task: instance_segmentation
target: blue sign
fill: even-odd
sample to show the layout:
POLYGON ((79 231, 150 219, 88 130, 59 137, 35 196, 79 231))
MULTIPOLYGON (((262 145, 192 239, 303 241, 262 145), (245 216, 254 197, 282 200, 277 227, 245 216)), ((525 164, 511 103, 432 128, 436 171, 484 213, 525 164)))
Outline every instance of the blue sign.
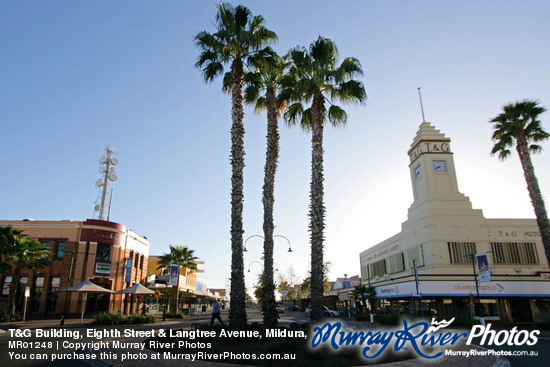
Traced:
POLYGON ((126 283, 130 283, 131 281, 132 265, 133 257, 131 257, 127 259, 126 270, 126 274, 125 281, 126 283))

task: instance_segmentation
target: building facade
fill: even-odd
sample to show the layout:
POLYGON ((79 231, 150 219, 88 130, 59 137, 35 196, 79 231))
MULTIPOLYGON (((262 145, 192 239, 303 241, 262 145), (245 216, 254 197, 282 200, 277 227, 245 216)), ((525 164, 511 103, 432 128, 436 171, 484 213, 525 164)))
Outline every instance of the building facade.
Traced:
POLYGON ((404 222, 400 233, 360 253, 362 284, 375 287, 380 304, 379 312, 408 312, 420 310, 449 318, 461 315, 482 315, 490 319, 519 322, 550 321, 550 273, 536 219, 486 219, 481 210, 473 209, 469 198, 459 192, 450 139, 429 123, 423 122, 420 127, 408 153, 410 160, 409 170, 413 189, 414 201, 408 211, 408 219, 404 222), (474 261, 475 254, 487 253, 491 278, 489 282, 481 282, 477 276, 477 267, 474 261))
MULTIPOLYGON (((160 292, 159 305, 169 305, 169 310, 175 312, 193 313, 199 311, 203 311, 210 307, 217 295, 209 289, 205 283, 198 281, 197 277, 198 273, 203 273, 204 269, 197 269, 192 271, 184 268, 180 268, 179 281, 174 280, 174 283, 179 284, 179 298, 177 295, 177 286, 169 284, 170 277, 163 275, 165 272, 163 268, 159 266, 160 256, 149 256, 148 284, 149 288, 160 292), (178 304, 176 306, 176 300, 178 300, 178 304)), ((195 260, 196 265, 204 265, 204 261, 195 260)))
POLYGON ((138 308, 136 296, 111 293, 89 293, 85 299, 82 293, 67 291, 69 287, 87 280, 106 289, 116 292, 145 281, 147 274, 149 246, 147 239, 132 232, 123 225, 107 221, 89 219, 84 221, 36 221, 32 220, 14 221, 4 220, 0 222, 0 226, 10 226, 39 241, 51 250, 51 265, 44 269, 24 270, 19 279, 14 280, 9 272, 1 275, 2 288, 1 301, 7 301, 9 287, 11 282, 18 281, 17 301, 18 309, 22 309, 26 286, 30 291, 27 310, 30 317, 46 316, 57 317, 62 314, 76 314, 81 312, 83 301, 85 305, 85 313, 121 311, 125 313, 135 313, 138 308))

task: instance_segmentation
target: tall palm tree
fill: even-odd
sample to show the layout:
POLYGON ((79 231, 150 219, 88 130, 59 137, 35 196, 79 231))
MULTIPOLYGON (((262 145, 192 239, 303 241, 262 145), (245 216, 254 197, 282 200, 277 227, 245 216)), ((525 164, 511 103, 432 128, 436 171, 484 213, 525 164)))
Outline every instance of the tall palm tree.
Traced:
POLYGON ((255 105, 255 112, 267 110, 267 145, 262 202, 264 209, 263 228, 264 236, 264 262, 263 295, 262 299, 263 321, 265 328, 276 328, 278 321, 275 297, 275 288, 273 272, 273 245, 274 219, 273 215, 275 178, 279 155, 279 137, 278 118, 284 108, 284 103, 279 100, 277 95, 280 82, 287 64, 284 59, 281 58, 269 47, 250 58, 251 72, 247 73, 245 79, 246 87, 243 95, 246 103, 255 105))
POLYGON ((197 258, 194 254, 194 250, 191 250, 184 246, 179 246, 169 245, 170 252, 161 256, 160 256, 157 269, 169 268, 171 264, 178 265, 179 267, 179 272, 176 287, 176 296, 172 305, 173 310, 177 311, 179 303, 179 275, 183 272, 183 276, 187 276, 188 272, 197 270, 196 262, 197 258))
POLYGON ((216 21, 216 32, 212 33, 202 31, 195 38, 195 42, 201 52, 195 66, 201 69, 205 81, 210 82, 223 73, 224 64, 230 64, 230 71, 225 75, 225 79, 230 81, 230 89, 232 98, 231 159, 232 172, 231 213, 231 247, 232 251, 231 268, 231 274, 230 329, 244 329, 246 325, 244 264, 243 253, 243 225, 242 217, 243 205, 244 133, 243 82, 245 73, 244 67, 249 57, 271 42, 276 41, 276 34, 264 27, 264 18, 260 16, 253 16, 248 8, 241 5, 235 7, 226 3, 221 3, 217 8, 216 21))
POLYGON ((51 264, 51 260, 46 256, 50 254, 50 250, 36 239, 20 234, 15 237, 15 246, 9 258, 12 265, 12 280, 9 287, 8 304, 9 311, 13 316, 15 313, 16 302, 15 298, 21 272, 26 269, 30 270, 43 268, 51 264))
POLYGON ((498 154, 500 160, 505 160, 511 153, 510 149, 515 145, 523 170, 528 190, 535 212, 547 260, 550 265, 550 226, 544 202, 534 170, 531 158, 531 153, 536 153, 542 150, 541 146, 533 143, 541 142, 550 138, 550 134, 543 130, 538 116, 546 111, 545 107, 540 106, 538 100, 525 100, 503 106, 503 112, 491 120, 494 130, 492 138, 495 143, 491 151, 492 155, 498 154))
POLYGON ((310 191, 310 224, 309 228, 311 235, 311 291, 312 301, 311 316, 312 320, 318 320, 322 318, 323 297, 323 249, 325 218, 323 175, 323 134, 324 124, 327 119, 334 126, 343 125, 347 120, 347 113, 341 108, 332 103, 338 100, 345 103, 366 101, 366 93, 362 83, 351 78, 362 74, 362 69, 358 60, 354 58, 346 58, 339 66, 337 61, 338 55, 337 48, 333 41, 320 36, 317 40, 312 43, 309 48, 299 47, 290 50, 289 55, 292 65, 287 75, 283 80, 284 89, 282 94, 284 99, 292 101, 288 106, 284 116, 290 125, 300 124, 303 129, 312 132, 312 171, 310 191), (308 109, 303 106, 312 103, 308 109))

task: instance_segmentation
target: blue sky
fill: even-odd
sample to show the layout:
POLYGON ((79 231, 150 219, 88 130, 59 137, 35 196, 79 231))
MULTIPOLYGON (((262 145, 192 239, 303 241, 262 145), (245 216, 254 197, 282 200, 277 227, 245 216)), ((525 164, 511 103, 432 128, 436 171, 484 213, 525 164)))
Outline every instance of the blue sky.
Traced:
MULTIPOLYGON (((199 53, 192 40, 200 30, 214 31, 215 1, 1 1, 0 6, 0 86, 1 160, 4 174, 0 184, 0 219, 82 220, 92 217, 97 192, 98 160, 109 142, 116 150, 118 180, 114 184, 111 218, 151 240, 151 254, 163 254, 171 243, 192 247, 205 263, 200 279, 211 287, 226 287, 230 263, 230 170, 229 161, 230 97, 221 93, 220 80, 205 85, 194 64, 199 53)), ((341 57, 354 56, 362 62, 368 99, 366 105, 346 107, 350 120, 345 128, 325 130, 325 201, 327 209, 326 256, 332 263, 331 278, 359 274, 359 252, 398 232, 412 200, 407 151, 422 120, 416 87, 422 87, 426 119, 451 138, 460 189, 487 217, 534 218, 517 155, 503 163, 489 155, 491 126, 487 121, 498 114, 503 103, 533 97, 550 107, 549 24, 550 4, 544 1, 501 1, 497 2, 457 1, 244 1, 254 14, 263 14, 267 26, 280 36, 275 48, 282 54, 295 45, 308 45, 320 35, 330 38, 338 45, 341 57)), ((275 261, 280 271, 292 266, 299 277, 306 276, 309 261, 308 216, 310 164, 310 137, 298 129, 288 129, 281 119, 281 153, 276 185, 275 232, 289 238, 295 251, 289 255, 284 239, 276 240, 275 261)), ((265 116, 245 110, 245 237, 262 233, 261 192, 265 151, 265 116)), ((533 160, 543 194, 550 193, 549 143, 533 160)), ((244 264, 254 273, 260 272, 261 239, 250 238, 244 264)), ((550 113, 542 115, 543 125, 550 131, 550 113)))

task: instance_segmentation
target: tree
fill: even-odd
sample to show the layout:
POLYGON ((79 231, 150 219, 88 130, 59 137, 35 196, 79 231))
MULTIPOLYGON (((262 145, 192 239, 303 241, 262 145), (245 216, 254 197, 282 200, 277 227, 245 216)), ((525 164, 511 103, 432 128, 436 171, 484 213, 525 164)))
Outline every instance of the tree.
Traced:
POLYGON ((217 6, 216 23, 216 32, 212 33, 202 31, 195 38, 195 42, 201 52, 195 66, 201 69, 204 80, 210 82, 223 73, 224 64, 230 64, 230 71, 224 77, 228 82, 232 97, 231 160, 232 169, 231 216, 231 247, 232 251, 231 268, 231 296, 229 321, 231 329, 244 329, 246 325, 244 263, 243 254, 243 230, 242 215, 243 207, 244 129, 243 118, 244 114, 243 99, 244 66, 249 57, 269 43, 276 40, 275 33, 265 28, 263 16, 253 16, 248 8, 241 5, 235 7, 226 3, 222 3, 217 6))
POLYGON ((176 288, 176 296, 171 306, 176 313, 179 303, 179 275, 183 271, 183 275, 187 277, 188 271, 197 271, 197 266, 196 262, 197 258, 194 254, 194 250, 191 250, 184 246, 179 246, 169 245, 170 252, 161 256, 160 256, 157 269, 165 269, 169 268, 171 264, 178 265, 179 269, 176 288))
POLYGON ((528 190, 534 209, 548 263, 550 266, 550 226, 544 202, 535 173, 530 154, 542 151, 542 147, 536 143, 550 139, 550 134, 543 130, 538 116, 546 111, 545 107, 540 106, 538 101, 525 99, 525 100, 503 106, 503 112, 491 120, 494 130, 492 138, 495 143, 491 151, 492 155, 498 154, 500 160, 505 160, 511 153, 510 149, 515 145, 523 170, 528 190))
POLYGON ((337 62, 338 52, 335 44, 330 39, 320 37, 310 45, 309 50, 302 47, 297 47, 291 50, 288 55, 292 64, 287 75, 283 79, 284 89, 282 95, 284 99, 290 101, 285 114, 285 119, 292 125, 300 124, 303 129, 312 132, 312 167, 310 191, 310 223, 309 227, 311 246, 311 287, 312 303, 311 314, 312 320, 318 320, 322 318, 323 312, 323 248, 325 224, 323 154, 323 134, 324 124, 327 119, 334 126, 343 125, 347 120, 347 114, 343 109, 332 103, 339 100, 345 103, 352 102, 363 102, 367 97, 362 83, 351 78, 362 74, 362 69, 358 60, 354 58, 346 58, 339 66, 337 62), (304 107, 304 103, 311 104, 309 108, 304 107), (326 103, 331 104, 327 109, 326 103))
POLYGON ((364 285, 360 285, 355 287, 351 294, 355 296, 356 300, 363 302, 365 305, 367 300, 369 300, 369 306, 371 310, 371 314, 372 313, 373 305, 373 300, 376 296, 376 289, 373 287, 369 287, 364 285))
POLYGON ((279 284, 277 288, 278 291, 288 291, 287 295, 285 297, 281 297, 285 300, 289 300, 292 299, 292 294, 293 286, 287 282, 285 281, 284 281, 280 283, 279 284))
POLYGON ((265 328, 276 328, 278 321, 278 315, 276 307, 273 262, 273 244, 274 221, 273 215, 275 178, 279 154, 279 139, 278 118, 284 107, 284 103, 278 99, 277 93, 286 65, 285 61, 276 54, 270 47, 250 57, 251 72, 247 73, 245 79, 246 87, 244 93, 245 101, 249 104, 254 104, 256 112, 266 109, 267 113, 267 146, 262 199, 264 211, 263 225, 264 239, 264 281, 262 302, 263 316, 263 323, 265 328))
POLYGON ((0 225, 0 273, 5 273, 11 271, 11 265, 9 261, 11 257, 14 253, 16 247, 17 239, 21 236, 23 231, 15 230, 11 226, 1 227, 0 225))
POLYGON ((11 253, 8 258, 12 265, 11 271, 12 273, 12 278, 9 289, 8 302, 8 308, 11 315, 15 314, 16 301, 15 298, 21 272, 24 270, 30 270, 43 268, 51 264, 51 260, 47 257, 50 253, 49 249, 36 239, 23 235, 19 233, 14 236, 15 240, 11 253))

